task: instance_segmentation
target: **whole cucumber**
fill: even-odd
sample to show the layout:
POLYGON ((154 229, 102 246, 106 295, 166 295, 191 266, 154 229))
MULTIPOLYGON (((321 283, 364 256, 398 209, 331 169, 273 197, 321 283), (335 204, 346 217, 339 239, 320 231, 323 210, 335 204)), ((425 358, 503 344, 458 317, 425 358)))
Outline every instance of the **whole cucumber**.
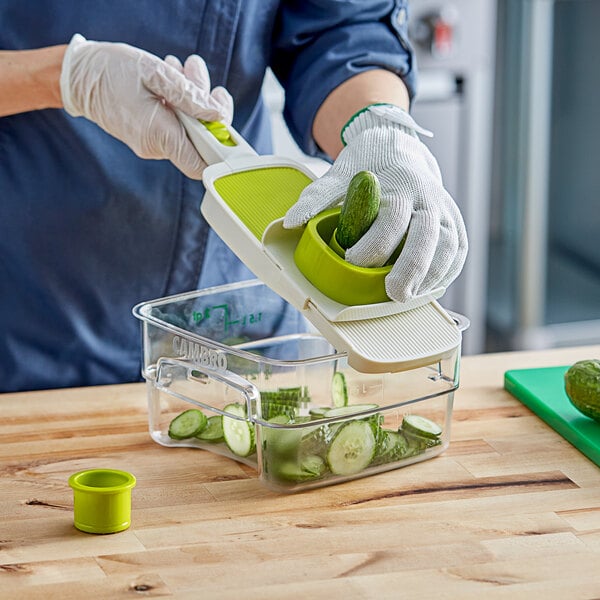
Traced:
POLYGON ((570 401, 581 413, 599 422, 600 424, 600 360, 596 359, 587 359, 576 362, 568 369, 564 376, 565 390, 570 401))
POLYGON ((339 245, 344 249, 350 248, 365 234, 375 219, 379 211, 381 191, 379 182, 375 174, 369 171, 361 171, 356 173, 350 182, 341 210, 336 233, 336 239, 339 245))

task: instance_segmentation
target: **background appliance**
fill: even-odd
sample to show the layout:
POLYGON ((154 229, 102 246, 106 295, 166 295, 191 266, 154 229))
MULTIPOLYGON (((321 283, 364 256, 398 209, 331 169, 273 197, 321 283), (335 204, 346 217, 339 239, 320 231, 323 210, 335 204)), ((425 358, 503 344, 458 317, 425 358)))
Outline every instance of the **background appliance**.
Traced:
POLYGON ((600 20, 600 0, 501 0, 498 4, 498 101, 496 105, 494 159, 490 229, 488 329, 487 350, 544 348, 600 342, 600 245, 596 236, 600 233, 600 165, 597 148, 600 137, 600 70, 598 66, 600 47, 597 25, 600 20))

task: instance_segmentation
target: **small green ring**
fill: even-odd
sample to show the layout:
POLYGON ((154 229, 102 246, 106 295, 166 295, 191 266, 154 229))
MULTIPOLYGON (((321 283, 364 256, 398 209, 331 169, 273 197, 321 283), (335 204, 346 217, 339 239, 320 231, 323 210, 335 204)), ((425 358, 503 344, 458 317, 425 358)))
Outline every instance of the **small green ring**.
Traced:
POLYGON ((386 302, 390 300, 385 291, 385 278, 392 269, 392 265, 370 268, 360 267, 347 262, 328 245, 339 220, 340 207, 336 207, 323 212, 312 218, 307 224, 296 248, 294 258, 296 265, 300 271, 314 286, 331 299, 343 304, 351 306, 386 302))

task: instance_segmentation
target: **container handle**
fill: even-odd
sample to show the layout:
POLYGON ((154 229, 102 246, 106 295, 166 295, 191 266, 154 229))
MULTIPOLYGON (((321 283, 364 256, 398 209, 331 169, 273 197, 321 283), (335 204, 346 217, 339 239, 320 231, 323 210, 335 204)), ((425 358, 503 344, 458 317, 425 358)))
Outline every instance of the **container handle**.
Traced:
MULTIPOLYGON (((247 409, 247 414, 251 415, 260 398, 260 392, 256 386, 244 378, 229 370, 216 368, 206 365, 200 365, 190 360, 162 357, 157 360, 156 376, 154 385, 158 390, 167 394, 205 409, 237 418, 236 417, 191 396, 189 384, 182 389, 177 382, 184 382, 193 381, 205 383, 202 379, 209 379, 226 385, 234 389, 245 398, 247 409)), ((200 389, 200 396, 204 395, 200 389)))

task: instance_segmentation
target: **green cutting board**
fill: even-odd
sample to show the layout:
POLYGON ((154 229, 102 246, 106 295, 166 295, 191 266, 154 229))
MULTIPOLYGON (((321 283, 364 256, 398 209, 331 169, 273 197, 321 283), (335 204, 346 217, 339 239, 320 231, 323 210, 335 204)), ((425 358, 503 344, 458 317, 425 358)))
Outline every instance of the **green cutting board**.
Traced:
POLYGON ((600 467, 600 423, 583 415, 571 403, 564 389, 564 375, 569 366, 531 369, 511 370, 505 372, 504 379, 504 388, 533 411, 549 425, 596 464, 600 467))

